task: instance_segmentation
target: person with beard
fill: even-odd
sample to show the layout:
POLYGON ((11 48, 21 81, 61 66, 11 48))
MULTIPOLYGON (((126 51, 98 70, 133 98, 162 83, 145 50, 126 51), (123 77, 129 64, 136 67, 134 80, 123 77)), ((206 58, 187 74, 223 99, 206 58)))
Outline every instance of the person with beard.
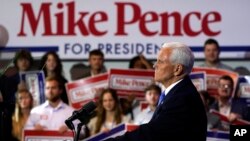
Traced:
POLYGON ((63 85, 63 91, 61 95, 61 98, 64 103, 69 104, 69 103, 65 86, 65 84, 69 81, 64 77, 63 72, 63 67, 62 62, 60 58, 56 52, 52 51, 51 51, 49 52, 48 52, 42 57, 40 65, 39 70, 43 70, 45 77, 50 76, 54 76, 58 77, 63 85))
MULTIPOLYGON (((46 102, 32 109, 29 117, 26 123, 25 128, 25 129, 34 130, 56 130, 60 133, 65 133, 68 129, 68 128, 64 122, 69 116, 73 114, 74 109, 66 104, 61 100, 60 96, 62 93, 62 87, 61 81, 56 77, 50 76, 46 78, 45 91, 45 95, 47 99, 46 102)), ((84 133, 82 130, 80 136, 83 137, 84 133)), ((77 121, 73 123, 76 125, 76 122, 80 122, 78 121, 77 121)))

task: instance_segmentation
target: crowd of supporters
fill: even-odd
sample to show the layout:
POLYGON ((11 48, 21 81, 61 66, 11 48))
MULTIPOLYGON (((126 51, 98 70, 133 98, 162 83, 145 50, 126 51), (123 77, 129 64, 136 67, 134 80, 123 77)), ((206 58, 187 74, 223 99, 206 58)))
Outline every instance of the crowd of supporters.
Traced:
MULTIPOLYGON (((92 50, 89 55, 88 64, 79 63, 73 65, 70 71, 71 80, 67 80, 64 76, 63 67, 63 63, 56 52, 48 52, 43 55, 39 65, 34 65, 32 54, 26 50, 22 50, 17 52, 13 60, 13 67, 8 68, 0 77, 0 95, 1 117, 1 131, 3 134, 2 139, 10 141, 22 141, 22 133, 24 129, 39 130, 56 130, 61 133, 70 129, 63 123, 72 113, 75 109, 70 105, 65 86, 68 81, 73 81, 95 76, 99 74, 107 72, 105 65, 105 58, 103 53, 99 50, 92 50), (46 101, 42 104, 34 103, 33 97, 23 81, 20 80, 19 73, 33 70, 42 70, 46 76, 45 89, 45 93, 46 101), (39 66, 37 68, 33 66, 39 66)), ((107 132, 120 123, 144 124, 150 121, 158 102, 162 90, 160 84, 154 83, 145 89, 145 101, 138 100, 132 93, 125 98, 118 96, 116 91, 108 88, 101 91, 95 112, 95 113, 86 126, 84 126, 81 132, 81 138, 86 138, 101 132, 107 132), (147 107, 143 109, 141 105, 142 102, 146 103, 147 107)), ((208 130, 218 130, 229 131, 229 125, 239 118, 250 122, 250 108, 240 102, 238 94, 235 94, 233 90, 234 82, 229 75, 224 75, 219 78, 217 90, 219 94, 215 97, 210 95, 208 91, 199 91, 207 112, 208 122, 208 130), (229 124, 222 121, 219 116, 211 113, 211 109, 215 110, 224 115, 228 118, 229 124)), ((234 69, 226 64, 223 64, 219 57, 220 49, 218 42, 213 39, 208 39, 204 44, 204 52, 205 62, 198 67, 206 67, 216 69, 221 69, 238 72, 241 75, 250 75, 249 71, 244 67, 240 66, 234 69)), ((147 56, 139 55, 130 59, 128 69, 135 69, 154 70, 153 63, 145 58, 147 56)))

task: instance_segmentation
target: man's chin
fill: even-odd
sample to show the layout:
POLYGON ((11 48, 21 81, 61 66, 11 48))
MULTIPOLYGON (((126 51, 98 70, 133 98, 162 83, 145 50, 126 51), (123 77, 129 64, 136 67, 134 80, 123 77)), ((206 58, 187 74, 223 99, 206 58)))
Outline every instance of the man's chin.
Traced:
POLYGON ((57 102, 58 100, 58 98, 48 98, 49 101, 53 102, 57 102))
POLYGON ((160 81, 155 75, 154 80, 156 82, 160 82, 160 81))

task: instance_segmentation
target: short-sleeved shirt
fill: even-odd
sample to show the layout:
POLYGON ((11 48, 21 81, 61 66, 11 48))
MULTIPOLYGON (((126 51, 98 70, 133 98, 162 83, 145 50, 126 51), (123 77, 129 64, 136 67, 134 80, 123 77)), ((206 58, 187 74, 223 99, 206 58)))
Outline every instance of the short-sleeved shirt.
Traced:
POLYGON ((148 107, 139 113, 136 117, 134 121, 134 124, 140 125, 143 124, 148 123, 151 119, 154 113, 154 110, 151 110, 149 106, 148 107))
POLYGON ((58 105, 58 106, 54 108, 51 106, 50 106, 48 101, 46 101, 46 102, 32 109, 29 117, 26 123, 25 128, 26 129, 34 129, 34 127, 36 124, 40 124, 40 125, 45 127, 48 130, 57 130, 63 125, 65 125, 65 120, 73 114, 74 109, 61 101, 58 105))
MULTIPOLYGON (((229 66, 220 62, 219 62, 216 67, 213 68, 216 69, 222 69, 232 71, 234 70, 229 66)), ((212 68, 209 66, 205 63, 198 66, 203 67, 205 67, 212 68)))

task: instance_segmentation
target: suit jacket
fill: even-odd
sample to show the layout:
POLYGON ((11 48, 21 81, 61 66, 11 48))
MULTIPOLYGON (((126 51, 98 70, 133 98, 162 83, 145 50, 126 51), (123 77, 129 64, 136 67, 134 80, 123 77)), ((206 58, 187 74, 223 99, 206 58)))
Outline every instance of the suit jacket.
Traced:
POLYGON ((156 110, 154 115, 148 124, 144 124, 139 126, 135 131, 127 132, 122 136, 112 139, 107 140, 124 141, 156 141, 169 140, 171 139, 175 141, 185 140, 190 141, 206 141, 207 125, 207 121, 206 112, 200 96, 192 82, 187 75, 185 78, 172 88, 165 98, 162 104, 158 106, 156 110))

